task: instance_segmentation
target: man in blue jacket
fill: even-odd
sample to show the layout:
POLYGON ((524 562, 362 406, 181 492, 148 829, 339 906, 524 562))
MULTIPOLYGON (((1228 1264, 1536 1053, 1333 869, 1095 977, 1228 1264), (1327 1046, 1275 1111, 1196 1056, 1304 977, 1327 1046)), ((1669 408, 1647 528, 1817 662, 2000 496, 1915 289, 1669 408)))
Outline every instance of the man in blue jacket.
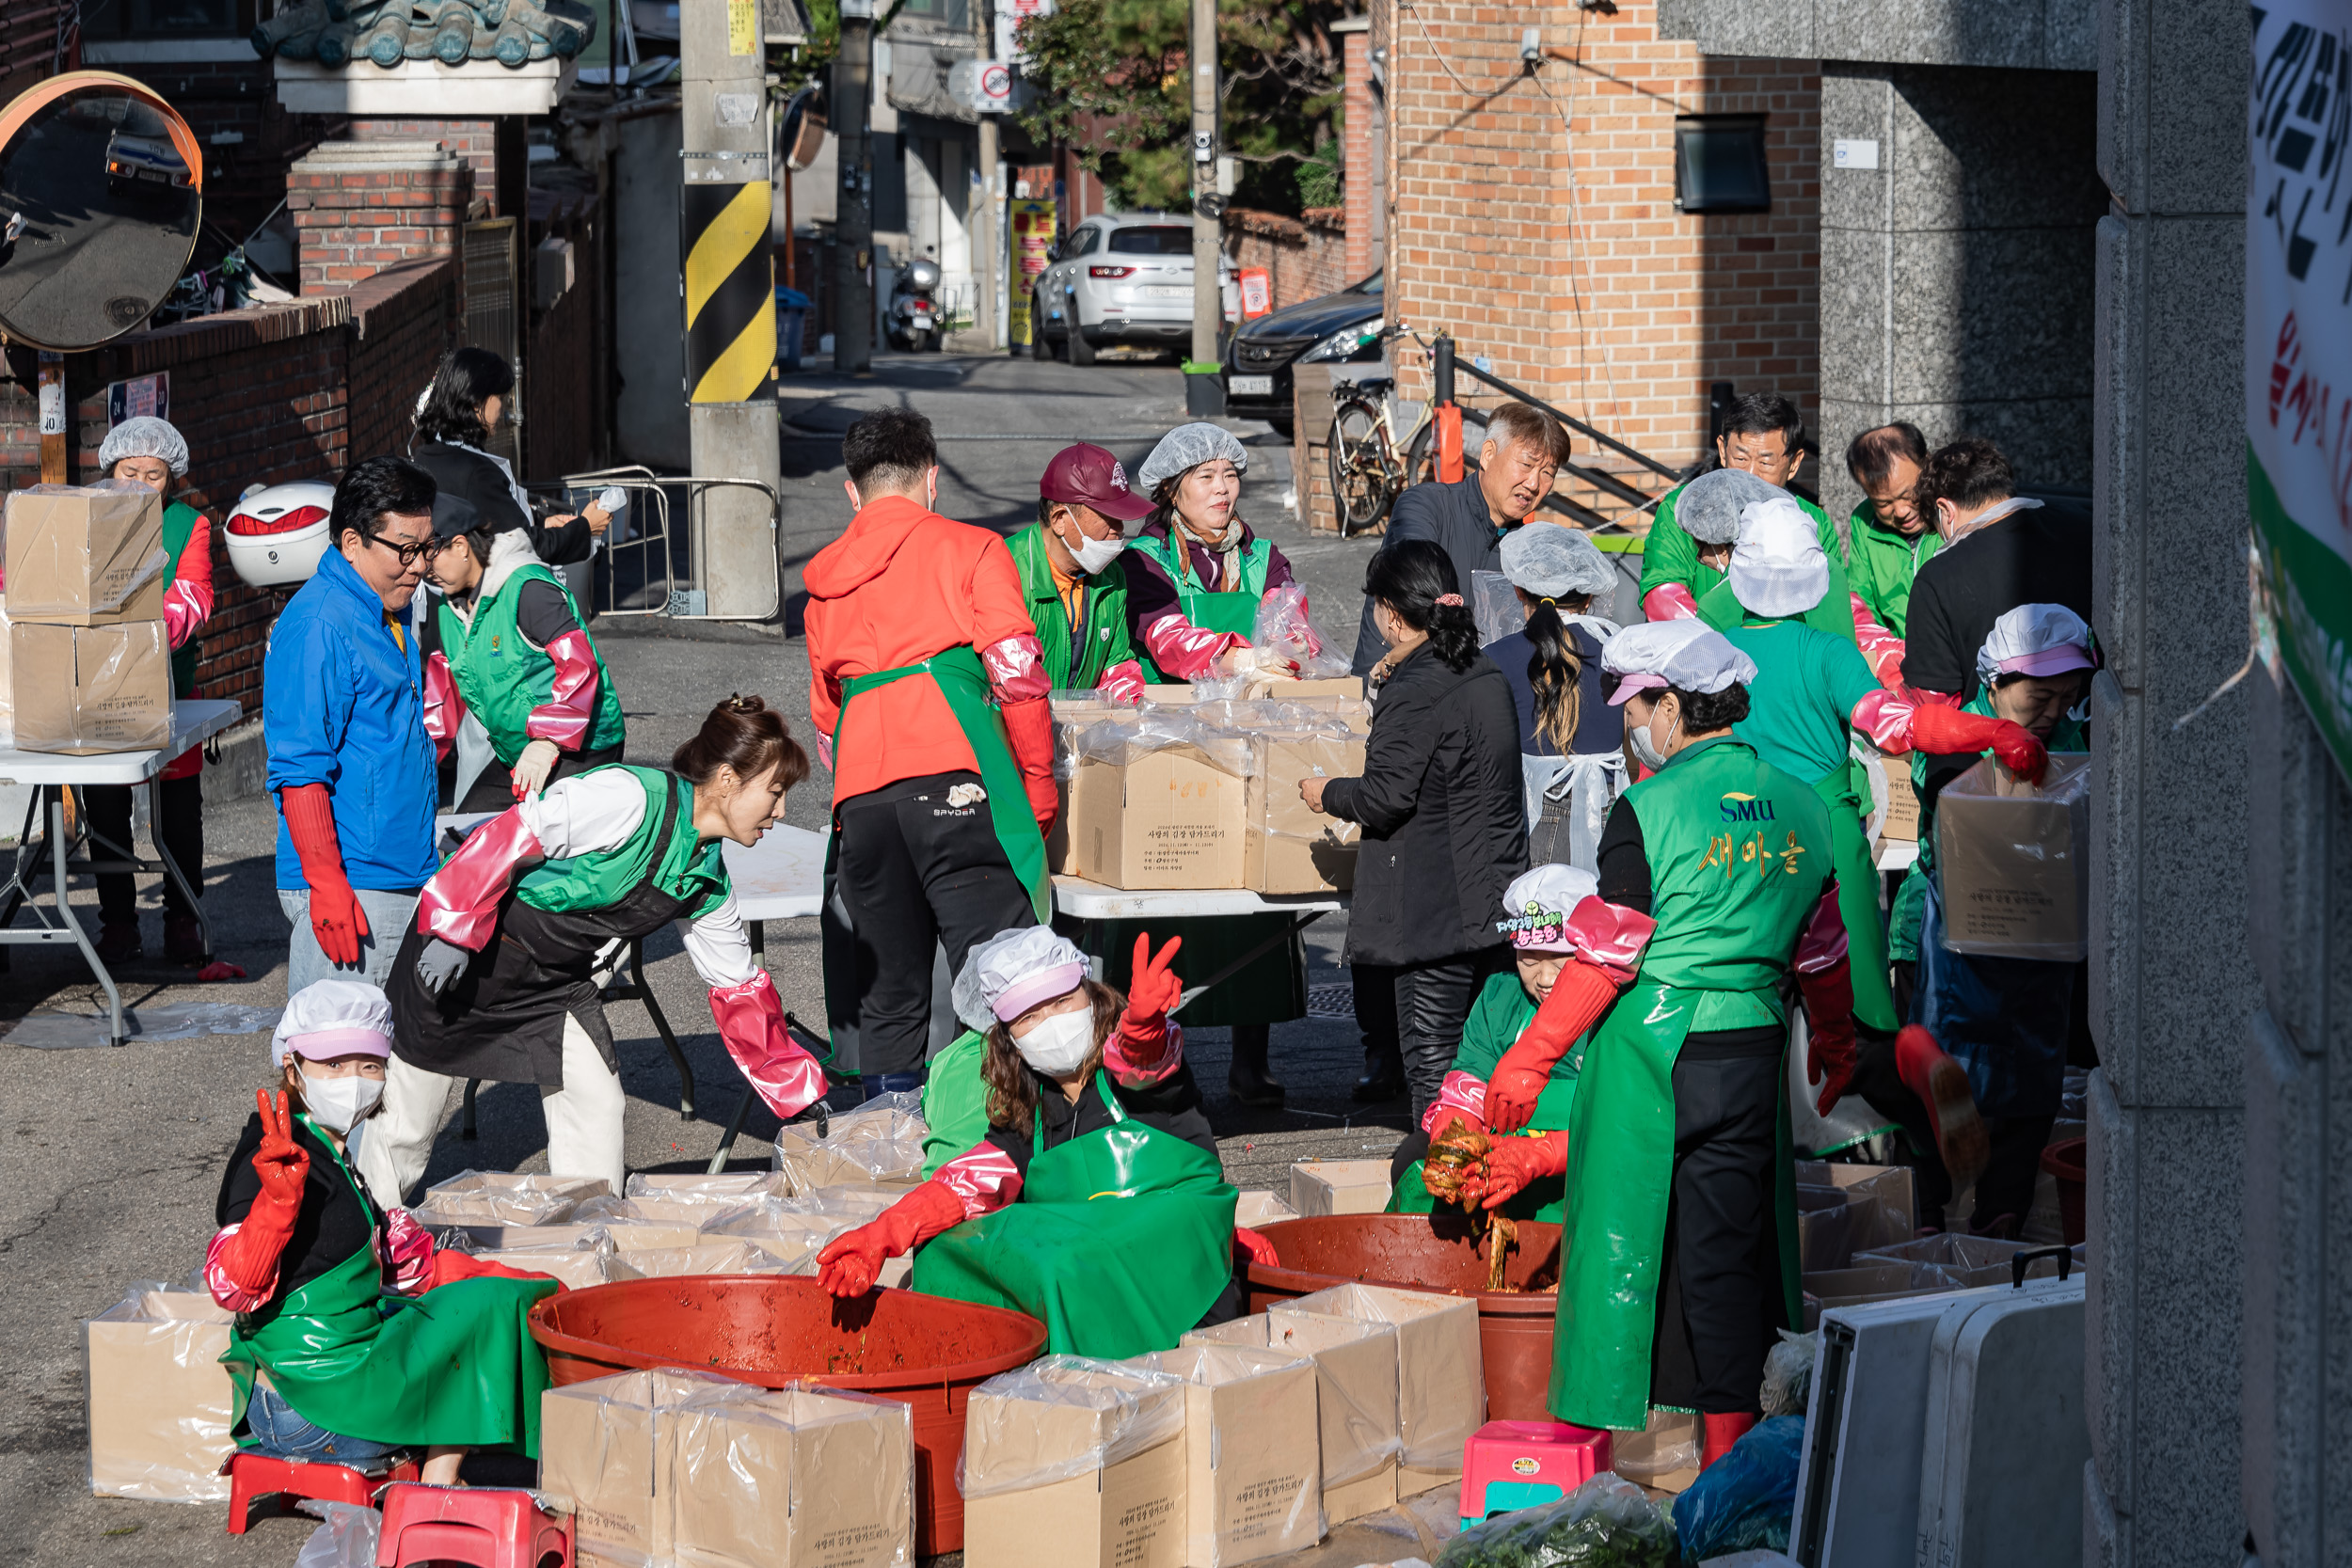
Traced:
POLYGON ((333 974, 384 984, 421 888, 438 866, 433 841, 437 798, 436 748, 424 726, 421 663, 403 617, 421 580, 432 539, 436 483, 422 469, 402 459, 377 456, 349 469, 337 487, 330 521, 331 546, 311 579, 294 596, 272 631, 264 666, 263 727, 269 760, 267 784, 281 805, 276 868, 281 906, 294 927, 289 958, 288 994, 333 974))

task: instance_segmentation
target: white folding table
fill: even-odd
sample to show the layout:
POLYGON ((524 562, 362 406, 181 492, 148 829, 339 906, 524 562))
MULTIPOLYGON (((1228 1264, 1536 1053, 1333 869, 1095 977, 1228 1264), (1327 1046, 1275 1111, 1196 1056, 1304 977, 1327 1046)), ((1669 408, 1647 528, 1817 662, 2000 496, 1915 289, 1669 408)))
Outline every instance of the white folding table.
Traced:
POLYGON ((1118 920, 1156 920, 1280 913, 1293 917, 1283 931, 1261 942, 1211 975, 1186 987, 1173 1013, 1292 938, 1324 915, 1347 909, 1350 895, 1335 892, 1297 895, 1263 895, 1245 890, 1123 890, 1069 876, 1053 878, 1056 911, 1084 924, 1118 920))
POLYGON ((160 774, 171 761, 238 721, 243 710, 235 701, 194 699, 174 703, 170 744, 160 750, 79 755, 0 748, 0 782, 30 786, 32 792, 6 882, 0 884, 0 946, 70 942, 76 945, 109 1000, 112 1045, 121 1046, 128 1040, 119 988, 70 908, 68 878, 73 874, 163 872, 180 887, 196 914, 203 938, 203 962, 213 958, 210 924, 198 890, 172 859, 160 832, 155 832, 155 860, 140 859, 128 845, 115 845, 90 830, 85 812, 68 833, 64 792, 72 787, 149 785, 152 821, 161 825, 160 774), (31 882, 45 874, 53 879, 54 914, 46 911, 33 899, 31 882), (68 860, 75 839, 87 837, 91 851, 82 860, 68 860), (24 929, 12 928, 18 908, 30 911, 34 925, 24 929), (113 858, 97 858, 102 847, 113 858))

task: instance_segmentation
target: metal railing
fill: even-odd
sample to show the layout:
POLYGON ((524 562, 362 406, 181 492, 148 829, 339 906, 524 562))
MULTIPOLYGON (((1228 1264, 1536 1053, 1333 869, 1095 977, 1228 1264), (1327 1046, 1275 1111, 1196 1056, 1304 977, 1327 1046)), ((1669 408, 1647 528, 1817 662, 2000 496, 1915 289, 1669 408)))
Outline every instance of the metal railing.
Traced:
POLYGON ((526 490, 561 500, 566 511, 580 508, 607 487, 618 487, 628 494, 628 537, 616 543, 608 531, 605 544, 606 568, 592 593, 592 614, 623 617, 662 616, 670 619, 760 623, 774 619, 782 609, 782 562, 775 547, 767 552, 770 594, 766 608, 756 613, 718 615, 707 612, 707 585, 702 578, 701 520, 709 492, 724 488, 753 488, 766 498, 771 546, 780 536, 780 496, 764 482, 725 477, 658 474, 644 466, 627 466, 565 475, 560 481, 527 483, 526 490), (689 528, 682 542, 673 528, 673 492, 681 505, 689 528), (680 582, 682 543, 687 582, 680 582))
MULTIPOLYGON (((1471 363, 1461 362, 1451 336, 1441 333, 1436 339, 1423 341, 1432 353, 1433 404, 1454 402, 1454 375, 1463 372, 1511 399, 1545 412, 1567 429, 1629 459, 1675 483, 1681 483, 1685 472, 1657 460, 1561 409, 1471 363)), ((1625 483, 1605 470, 1564 460, 1560 471, 1586 485, 1616 499, 1638 511, 1647 511, 1660 499, 1625 483)), ((1613 526, 1615 521, 1564 497, 1548 496, 1543 505, 1568 514, 1590 527, 1613 526)))

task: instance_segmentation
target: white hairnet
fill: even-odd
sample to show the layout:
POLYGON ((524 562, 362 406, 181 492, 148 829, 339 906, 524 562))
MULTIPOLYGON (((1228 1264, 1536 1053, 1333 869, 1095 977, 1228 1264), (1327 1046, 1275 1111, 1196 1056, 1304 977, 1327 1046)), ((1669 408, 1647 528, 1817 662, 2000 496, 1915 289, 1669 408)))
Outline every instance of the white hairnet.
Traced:
POLYGON ((1740 468, 1719 468, 1693 478, 1675 496, 1674 519, 1692 539, 1710 545, 1730 545, 1738 538, 1742 513, 1748 506, 1777 499, 1788 499, 1788 493, 1740 468))
POLYGON ((2038 603, 2015 607, 1997 619, 1975 660, 1978 679, 1990 686, 2002 674, 2052 675, 2078 669, 2094 669, 2097 665, 2092 631, 2075 612, 2060 604, 2038 603))
POLYGON ((1004 931, 972 947, 950 990, 954 1010, 966 1027, 984 1034, 994 1022, 1009 1021, 1038 1003, 1075 989, 1090 973, 1086 958, 1076 946, 1046 927, 1039 926, 1004 931))
POLYGON ((270 1044, 272 1068, 282 1067, 291 1049, 316 1059, 362 1053, 387 1054, 393 1027, 391 1009, 386 994, 375 985, 361 980, 333 977, 315 981, 289 998, 270 1044))
POLYGON ((1756 663, 1719 633, 1696 619, 1686 618, 1628 626, 1603 645, 1603 671, 1616 677, 1652 676, 1676 689, 1695 693, 1711 693, 1756 679, 1756 663))
POLYGON ((101 473, 110 475, 114 466, 120 459, 132 457, 151 457, 163 460, 175 479, 186 476, 190 464, 189 449, 183 437, 169 421, 151 416, 133 417, 113 427, 102 442, 97 455, 101 473))
POLYGON ((1820 602, 1829 587, 1829 564, 1815 525, 1792 499, 1785 496, 1745 507, 1726 576, 1740 605, 1754 614, 1774 618, 1801 615, 1820 602))
POLYGON ((1163 436, 1138 469, 1139 485, 1146 496, 1154 493, 1163 481, 1174 478, 1205 462, 1221 458, 1231 461, 1238 471, 1247 472, 1248 452, 1236 437, 1217 425, 1198 421, 1177 426, 1163 436))
POLYGON ((1573 950, 1574 943, 1565 931, 1566 922, 1584 898, 1598 894, 1596 875, 1564 863, 1547 863, 1522 874, 1508 886, 1502 902, 1508 918, 1499 927, 1519 951, 1565 952, 1573 950))
POLYGON ((1531 521, 1508 531, 1500 546, 1501 561, 1505 575, 1514 586, 1536 598, 1559 598, 1602 594, 1612 592, 1616 578, 1606 557, 1582 531, 1564 525, 1531 521))

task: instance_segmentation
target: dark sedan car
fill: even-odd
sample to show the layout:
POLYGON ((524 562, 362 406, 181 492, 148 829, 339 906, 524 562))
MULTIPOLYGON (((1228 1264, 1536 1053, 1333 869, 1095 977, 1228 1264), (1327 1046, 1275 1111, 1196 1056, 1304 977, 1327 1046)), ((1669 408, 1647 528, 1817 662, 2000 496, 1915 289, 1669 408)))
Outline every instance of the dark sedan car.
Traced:
POLYGON ((1224 367, 1227 413, 1237 417, 1267 420, 1285 438, 1293 435, 1293 366, 1380 358, 1378 333, 1383 314, 1383 275, 1377 272, 1350 288, 1282 309, 1244 324, 1228 342, 1224 367))

